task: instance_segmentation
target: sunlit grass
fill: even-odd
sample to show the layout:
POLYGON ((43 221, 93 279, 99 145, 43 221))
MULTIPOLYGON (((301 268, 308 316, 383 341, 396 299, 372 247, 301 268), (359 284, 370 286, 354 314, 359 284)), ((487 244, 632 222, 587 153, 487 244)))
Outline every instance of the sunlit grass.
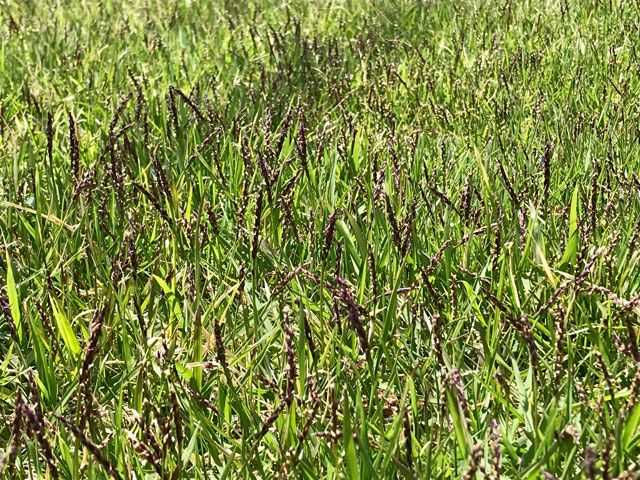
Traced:
POLYGON ((6 478, 312 478, 637 478, 640 435, 638 317, 640 311, 638 138, 639 113, 638 4, 631 2, 395 2, 341 1, 329 2, 108 1, 0 2, 0 393, 2 473, 6 478))

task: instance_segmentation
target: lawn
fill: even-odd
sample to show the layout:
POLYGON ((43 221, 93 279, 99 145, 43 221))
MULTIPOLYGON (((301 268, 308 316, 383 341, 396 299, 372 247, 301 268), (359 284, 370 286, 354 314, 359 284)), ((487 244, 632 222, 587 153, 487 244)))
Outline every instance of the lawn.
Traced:
POLYGON ((6 479, 426 479, 430 478, 509 479, 640 478, 640 266, 640 57, 640 3, 611 0, 424 0, 235 1, 209 0, 0 0, 0 472, 6 479))

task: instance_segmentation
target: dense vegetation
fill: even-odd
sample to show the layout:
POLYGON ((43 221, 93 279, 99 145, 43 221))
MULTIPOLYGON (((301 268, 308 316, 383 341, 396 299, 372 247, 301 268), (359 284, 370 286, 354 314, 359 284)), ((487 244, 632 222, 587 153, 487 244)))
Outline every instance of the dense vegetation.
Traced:
POLYGON ((619 1, 272 1, 0 0, 0 469, 9 479, 409 478, 638 478, 640 447, 640 355, 638 346, 640 198, 640 114, 639 3, 619 1))

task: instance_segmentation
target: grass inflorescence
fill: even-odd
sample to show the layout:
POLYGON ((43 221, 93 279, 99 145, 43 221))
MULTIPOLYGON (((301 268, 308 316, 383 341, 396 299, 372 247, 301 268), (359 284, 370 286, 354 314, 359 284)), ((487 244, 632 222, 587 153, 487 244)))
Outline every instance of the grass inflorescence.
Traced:
POLYGON ((640 200, 639 3, 610 1, 292 1, 20 2, 0 1, 0 476, 8 479, 185 478, 408 478, 638 478, 640 474, 640 349, 638 345, 640 200))

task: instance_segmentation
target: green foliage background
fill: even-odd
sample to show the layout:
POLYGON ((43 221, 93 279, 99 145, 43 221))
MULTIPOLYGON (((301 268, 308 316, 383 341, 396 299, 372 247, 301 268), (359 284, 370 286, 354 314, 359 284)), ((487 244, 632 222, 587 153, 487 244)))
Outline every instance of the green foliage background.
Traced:
POLYGON ((0 300, 0 430, 5 478, 106 478, 108 469, 122 478, 579 478, 637 478, 640 433, 638 327, 639 142, 639 5, 635 2, 593 1, 290 1, 1 1, 0 6, 0 300), (27 414, 42 409, 41 439, 27 414), (91 460, 97 444, 104 463, 91 460))

